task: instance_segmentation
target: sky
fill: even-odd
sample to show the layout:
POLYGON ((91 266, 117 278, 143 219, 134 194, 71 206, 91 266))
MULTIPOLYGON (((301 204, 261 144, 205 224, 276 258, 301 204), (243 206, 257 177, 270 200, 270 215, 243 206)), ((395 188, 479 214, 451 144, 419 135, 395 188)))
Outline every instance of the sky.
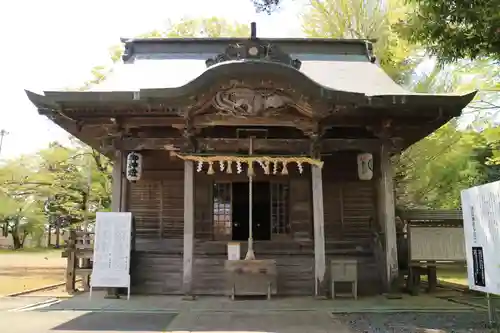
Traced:
POLYGON ((84 1, 52 0, 18 0, 14 1, 2 1, 0 5, 0 128, 10 133, 4 137, 0 158, 12 158, 22 154, 29 154, 45 147, 52 141, 67 143, 69 135, 44 117, 38 115, 36 108, 30 103, 25 94, 24 89, 39 92, 80 86, 87 80, 91 78, 90 71, 95 65, 107 64, 109 47, 120 42, 120 37, 132 37, 151 30, 166 28, 168 20, 175 22, 185 17, 194 18, 215 16, 242 23, 257 22, 257 33, 259 37, 301 37, 298 15, 302 7, 300 0, 288 1, 286 6, 271 16, 264 14, 255 14, 251 0, 134 0, 88 0, 84 1))

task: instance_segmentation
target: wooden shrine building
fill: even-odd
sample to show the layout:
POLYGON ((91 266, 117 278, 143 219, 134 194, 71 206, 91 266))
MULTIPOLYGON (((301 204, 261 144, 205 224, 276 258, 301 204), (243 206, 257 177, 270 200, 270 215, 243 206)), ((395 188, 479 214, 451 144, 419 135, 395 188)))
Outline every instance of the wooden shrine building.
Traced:
POLYGON ((277 293, 281 295, 323 295, 329 288, 329 261, 333 258, 356 258, 360 294, 383 292, 398 275, 393 179, 390 158, 434 131, 454 117, 458 116, 474 95, 436 95, 411 93, 392 81, 377 64, 370 42, 362 40, 306 39, 258 39, 254 27, 250 39, 219 38, 187 39, 125 39, 123 60, 104 81, 85 91, 45 91, 43 95, 26 93, 39 112, 76 137, 114 160, 112 201, 113 211, 131 211, 135 220, 135 247, 133 255, 132 292, 162 294, 225 294, 224 267, 228 241, 239 241, 243 258, 252 225, 253 250, 257 259, 275 259, 277 269, 277 293), (136 176, 126 168, 128 156, 137 156, 139 165, 136 176))

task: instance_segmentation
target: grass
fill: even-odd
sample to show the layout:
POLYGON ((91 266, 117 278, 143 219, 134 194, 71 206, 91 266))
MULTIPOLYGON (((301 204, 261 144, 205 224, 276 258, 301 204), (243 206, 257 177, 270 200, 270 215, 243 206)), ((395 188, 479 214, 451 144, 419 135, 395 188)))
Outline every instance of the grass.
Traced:
POLYGON ((53 284, 59 283, 64 281, 65 265, 65 259, 61 257, 61 250, 44 249, 34 248, 35 249, 9 250, 0 250, 0 296, 23 291, 42 287, 53 284))
POLYGON ((63 250, 61 249, 50 248, 42 247, 34 247, 30 248, 24 248, 16 250, 10 249, 4 249, 0 248, 0 255, 9 254, 30 253, 59 253, 63 250))
POLYGON ((451 267, 453 268, 438 268, 437 273, 438 280, 442 282, 449 283, 467 286, 468 284, 467 268, 456 268, 451 267))

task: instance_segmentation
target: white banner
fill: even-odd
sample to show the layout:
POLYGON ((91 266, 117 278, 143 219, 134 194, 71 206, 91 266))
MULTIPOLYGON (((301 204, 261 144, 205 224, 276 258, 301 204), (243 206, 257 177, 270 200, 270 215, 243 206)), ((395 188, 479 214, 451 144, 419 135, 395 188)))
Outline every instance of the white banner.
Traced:
POLYGON ((91 292, 93 287, 122 287, 127 288, 130 292, 130 261, 131 247, 132 215, 130 212, 96 212, 96 221, 94 242, 93 265, 91 280, 91 292))
POLYGON ((495 182, 471 188, 461 192, 467 262, 469 287, 473 290, 500 295, 500 232, 499 228, 500 212, 500 181, 495 182))

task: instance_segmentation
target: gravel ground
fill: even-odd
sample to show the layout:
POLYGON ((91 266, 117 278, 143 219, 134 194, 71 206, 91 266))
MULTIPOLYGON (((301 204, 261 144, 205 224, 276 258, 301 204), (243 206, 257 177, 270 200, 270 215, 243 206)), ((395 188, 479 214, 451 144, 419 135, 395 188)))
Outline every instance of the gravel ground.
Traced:
POLYGON ((483 333, 498 332, 494 329, 487 328, 488 321, 486 312, 471 312, 469 313, 402 313, 384 314, 380 313, 360 314, 347 314, 335 315, 338 320, 346 326, 350 328, 350 332, 379 333, 393 332, 402 333, 467 333, 472 332, 483 333))

